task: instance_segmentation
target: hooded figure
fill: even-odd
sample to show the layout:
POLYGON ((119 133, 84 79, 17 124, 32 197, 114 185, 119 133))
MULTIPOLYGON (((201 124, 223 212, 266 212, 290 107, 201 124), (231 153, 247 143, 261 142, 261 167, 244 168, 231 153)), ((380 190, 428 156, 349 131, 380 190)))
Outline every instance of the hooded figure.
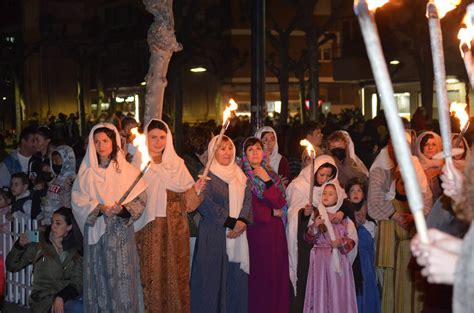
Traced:
MULTIPOLYGON (((146 210, 140 219, 135 222, 135 229, 137 233, 137 245, 139 253, 146 312, 181 312, 185 313, 190 311, 190 293, 189 289, 190 255, 189 228, 187 217, 187 213, 195 210, 202 200, 196 193, 194 181, 181 158, 175 152, 171 130, 166 123, 158 119, 153 119, 143 128, 147 138, 146 142, 149 154, 152 159, 151 164, 143 179, 148 185, 146 190, 147 200, 146 210)), ((141 163, 141 153, 137 152, 134 156, 132 163, 138 168, 141 163)))
MULTIPOLYGON (((232 232, 237 231, 237 223, 248 224, 251 220, 251 193, 246 176, 235 162, 236 149, 229 137, 225 136, 210 168, 210 181, 207 185, 204 194, 204 200, 198 209, 201 215, 191 278, 191 309, 193 313, 204 312, 208 313, 231 312, 247 312, 247 302, 249 263, 249 252, 247 234, 244 229, 236 238, 232 232), (221 156, 225 161, 230 160, 229 164, 224 165, 219 162, 221 156), (224 159, 225 156, 229 156, 233 153, 231 159, 224 159), (228 150, 229 144, 232 148, 232 152, 228 150), (228 288, 229 281, 233 286, 228 288)), ((214 151, 217 136, 210 141, 208 151, 214 151)))
POLYGON ((443 150, 441 137, 437 134, 433 132, 429 131, 425 131, 418 136, 416 140, 415 147, 415 154, 419 159, 429 184, 432 193, 432 197, 433 201, 436 201, 442 193, 439 177, 441 173, 442 166, 444 165, 444 159, 439 160, 433 159, 433 156, 443 150))
POLYGON ((349 134, 345 131, 340 130, 331 134, 328 138, 328 147, 336 163, 339 173, 339 180, 343 187, 351 178, 357 177, 366 180, 369 173, 366 166, 364 164, 355 153, 355 148, 352 140, 349 134))
POLYGON ((290 171, 288 161, 285 157, 280 154, 279 151, 278 140, 277 135, 274 129, 268 126, 264 126, 255 132, 255 137, 263 141, 265 147, 270 145, 265 137, 267 133, 272 133, 274 136, 274 144, 273 148, 271 152, 268 156, 268 162, 273 171, 281 176, 286 186, 291 179, 290 171))
POLYGON ((145 204, 144 193, 146 186, 144 179, 140 180, 120 204, 119 201, 129 189, 133 179, 139 175, 139 171, 125 160, 125 156, 120 147, 120 136, 114 125, 107 123, 100 123, 93 127, 90 133, 88 147, 72 189, 72 209, 78 225, 84 236, 84 307, 86 312, 144 312, 143 297, 140 279, 140 269, 134 234, 133 221, 139 218, 143 211, 145 204))
POLYGON ((48 184, 48 189, 42 213, 38 216, 37 220, 42 220, 41 224, 46 225, 50 225, 52 216, 55 211, 62 207, 71 208, 71 190, 73 182, 76 176, 75 170, 76 168, 76 162, 73 149, 69 146, 65 145, 60 145, 51 153, 50 167, 52 171, 53 179, 48 184), (61 164, 55 164, 55 158, 61 158, 61 164))
POLYGON ((308 228, 305 234, 305 239, 313 245, 311 252, 304 306, 303 312, 340 312, 357 313, 357 307, 354 277, 351 264, 357 255, 357 245, 358 241, 357 232, 354 224, 349 218, 345 218, 341 223, 337 224, 329 222, 328 213, 335 214, 341 207, 346 196, 344 190, 333 181, 323 185, 319 191, 320 195, 320 200, 317 211, 312 214, 308 228))

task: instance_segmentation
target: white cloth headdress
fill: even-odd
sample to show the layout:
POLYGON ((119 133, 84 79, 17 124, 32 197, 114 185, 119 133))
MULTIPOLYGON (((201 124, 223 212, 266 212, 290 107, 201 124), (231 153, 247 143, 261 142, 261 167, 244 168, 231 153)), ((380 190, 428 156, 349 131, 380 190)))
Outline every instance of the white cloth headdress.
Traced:
POLYGON ((444 163, 444 160, 437 160, 431 159, 425 156, 422 152, 421 142, 425 136, 429 135, 433 136, 437 146, 436 154, 437 153, 443 150, 442 142, 441 137, 437 134, 431 131, 426 131, 424 132, 423 132, 417 137, 415 145, 415 154, 418 158, 424 170, 434 167, 442 167, 444 163))
POLYGON ((366 166, 365 165, 356 154, 355 151, 355 147, 352 139, 348 132, 343 130, 338 131, 343 134, 346 139, 347 143, 347 149, 349 152, 349 157, 354 161, 356 168, 366 176, 368 177, 369 176, 369 172, 366 166))
POLYGON ((271 153, 268 157, 269 161, 271 167, 275 173, 278 173, 279 165, 282 158, 282 155, 279 153, 278 140, 277 134, 273 128, 268 126, 265 126, 259 129, 258 129, 254 136, 262 140, 264 133, 269 132, 273 133, 275 137, 275 145, 271 153))
MULTIPOLYGON (((231 142, 233 149, 233 155, 231 163, 226 166, 221 165, 217 160, 214 160, 211 165, 210 170, 212 173, 228 184, 229 198, 229 216, 237 219, 239 216, 244 202, 246 186, 247 186, 247 178, 239 166, 235 162, 235 156, 236 150, 231 138, 225 137, 229 140, 224 142, 231 142)), ((235 263, 240 263, 240 267, 244 272, 249 273, 249 251, 247 237, 247 233, 245 232, 235 239, 227 238, 226 236, 226 249, 229 261, 235 263)), ((208 152, 213 151, 218 137, 216 135, 210 142, 208 146, 208 152)))
MULTIPOLYGON (((290 274, 290 279, 296 292, 297 271, 298 257, 297 230, 298 232, 298 212, 308 204, 309 198, 310 178, 311 166, 307 165, 300 173, 289 185, 286 190, 286 194, 289 208, 288 211, 288 221, 287 236, 289 256, 290 274)), ((323 164, 328 163, 332 165, 337 169, 334 159, 328 155, 321 155, 314 160, 314 175, 323 164)), ((317 186, 315 185, 313 189, 313 206, 317 207, 319 204, 321 193, 321 186, 317 186)), ((337 181, 337 171, 334 177, 331 181, 337 181)))
MULTIPOLYGON (((147 137, 146 143, 148 140, 148 128, 151 122, 156 121, 163 123, 166 127, 167 131, 166 142, 162 157, 162 162, 158 164, 151 162, 151 166, 145 174, 144 179, 148 185, 146 190, 147 198, 147 203, 146 208, 143 214, 134 224, 136 232, 141 229, 148 223, 152 221, 157 217, 166 217, 167 199, 167 194, 166 190, 170 190, 174 192, 184 192, 190 189, 193 185, 194 181, 183 161, 176 153, 174 148, 172 134, 167 124, 161 120, 157 119, 153 119, 143 128, 147 137)), ((132 163, 135 167, 139 168, 141 163, 141 153, 137 152, 134 156, 132 163)))
MULTIPOLYGON (((84 226, 89 215, 99 204, 108 205, 114 205, 124 194, 129 188, 135 178, 139 175, 139 171, 125 160, 125 156, 120 148, 120 136, 114 125, 109 123, 99 123, 93 127, 89 135, 89 142, 85 156, 80 167, 79 172, 72 188, 72 206, 74 216, 82 232, 84 233, 84 226), (117 165, 113 160, 106 169, 99 166, 97 154, 94 143, 94 132, 99 128, 105 128, 115 131, 116 141, 118 149, 116 157, 117 165)), ((100 237, 105 233, 106 227, 104 216, 97 217, 94 227, 89 230, 88 241, 90 245, 95 244, 99 241, 100 237)), ((126 204, 135 198, 146 189, 145 181, 140 180, 122 204, 126 204)))

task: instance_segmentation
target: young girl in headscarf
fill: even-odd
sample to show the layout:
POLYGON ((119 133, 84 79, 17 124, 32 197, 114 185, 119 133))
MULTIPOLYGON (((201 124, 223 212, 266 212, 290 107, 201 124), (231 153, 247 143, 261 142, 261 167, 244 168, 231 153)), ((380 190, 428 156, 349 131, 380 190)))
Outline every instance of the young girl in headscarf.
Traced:
MULTIPOLYGON (((207 183, 203 201, 198 209, 201 215, 192 269, 191 282, 191 311, 194 313, 247 312, 249 256, 246 227, 252 221, 251 206, 252 195, 245 175, 235 162, 235 148, 230 138, 224 136, 215 154, 215 158, 210 168, 209 176, 211 180, 207 183)), ((208 151, 214 151, 217 139, 217 135, 210 141, 208 151)))
POLYGON ((133 226, 133 222, 140 217, 145 207, 146 196, 144 192, 146 187, 144 180, 140 180, 123 201, 119 202, 129 188, 133 180, 139 175, 139 171, 125 160, 125 156, 120 147, 120 136, 114 125, 107 123, 98 123, 90 132, 87 150, 72 189, 72 206, 74 215, 84 236, 84 306, 85 312, 144 312, 143 297, 140 279, 140 270, 133 226))
POLYGON ((267 154, 268 159, 268 163, 274 172, 280 175, 282 181, 285 186, 287 186, 291 180, 291 176, 288 161, 286 157, 282 156, 279 152, 278 142, 277 135, 274 129, 268 126, 265 126, 256 131, 255 137, 262 140, 264 145, 264 149, 267 154))
POLYGON ((345 190, 350 202, 353 206, 358 236, 358 257, 360 262, 361 274, 361 282, 357 282, 358 277, 354 276, 356 281, 356 285, 361 284, 360 288, 356 288, 358 311, 361 313, 377 313, 381 312, 380 297, 377 281, 375 266, 375 244, 376 222, 367 214, 367 205, 366 198, 367 188, 364 181, 357 178, 352 178, 346 185, 345 190))
MULTIPOLYGON (((305 167, 298 176, 291 182, 286 191, 289 206, 288 215, 288 227, 287 231, 289 255, 290 273, 290 278, 293 285, 295 296, 292 306, 293 310, 297 312, 301 312, 303 307, 309 263, 310 252, 312 248, 312 244, 307 243, 303 238, 314 207, 317 207, 320 201, 321 187, 324 183, 331 181, 337 182, 338 174, 334 159, 330 156, 326 155, 321 155, 314 160, 314 183, 312 204, 309 204, 310 172, 311 168, 310 166, 305 167)), ((343 204, 338 212, 331 216, 332 220, 337 223, 341 222, 344 216, 351 216, 351 209, 343 204)))
POLYGON ((263 149, 263 144, 258 138, 250 137, 244 142, 243 157, 243 169, 250 183, 252 194, 252 208, 254 223, 248 226, 247 231, 250 263, 248 313, 270 312, 275 313, 286 313, 290 311, 289 296, 289 275, 288 252, 283 220, 286 216, 287 206, 283 185, 277 174, 267 166, 266 159, 263 149))
MULTIPOLYGON (((189 271, 190 267, 189 227, 187 217, 187 213, 195 210, 203 199, 196 194, 204 185, 204 180, 199 180, 196 184, 185 166, 184 162, 175 152, 171 131, 166 123, 158 119, 152 119, 144 128, 147 139, 146 143, 151 159, 151 165, 143 178, 148 185, 146 190, 147 200, 145 212, 135 223, 135 229, 137 233, 137 242, 140 258, 142 281, 145 299, 145 308, 148 313, 152 312, 169 313, 180 312, 185 313, 190 311, 189 271)), ((138 168, 141 163, 141 153, 137 152, 134 156, 132 163, 138 168)))
POLYGON ((350 219, 346 218, 339 224, 331 223, 324 218, 323 210, 334 214, 342 204, 345 194, 341 187, 331 181, 322 186, 321 200, 318 206, 318 210, 313 213, 310 224, 305 235, 305 239, 314 245, 311 251, 310 264, 303 312, 308 313, 312 312, 325 313, 339 312, 356 313, 357 307, 354 280, 351 263, 355 258, 357 251, 356 245, 358 240, 356 228, 350 219), (335 238, 331 238, 329 234, 329 224, 334 230, 335 238))

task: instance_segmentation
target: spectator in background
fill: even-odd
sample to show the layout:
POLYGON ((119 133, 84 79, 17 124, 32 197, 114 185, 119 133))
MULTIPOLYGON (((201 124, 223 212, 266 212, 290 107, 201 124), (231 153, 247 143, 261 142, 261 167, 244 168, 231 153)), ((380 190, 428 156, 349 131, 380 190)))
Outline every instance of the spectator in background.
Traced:
POLYGON ((28 165, 31 157, 35 151, 35 136, 36 132, 35 128, 31 127, 27 127, 22 130, 20 137, 20 141, 19 148, 11 152, 0 164, 0 187, 5 187, 10 185, 10 181, 11 175, 16 173, 21 172, 28 174, 29 170, 28 165))
MULTIPOLYGON (((314 123, 310 123, 303 128, 303 135, 302 137, 310 142, 315 150, 315 157, 319 156, 324 154, 324 150, 322 146, 324 136, 322 132, 322 126, 314 123)), ((310 164, 311 160, 306 149, 302 153, 302 164, 301 168, 303 168, 310 164)))
POLYGON ((71 188, 76 175, 76 162, 74 153, 71 147, 63 144, 53 151, 51 163, 52 169, 52 180, 48 181, 48 187, 42 213, 38 219, 42 221, 41 224, 48 225, 51 219, 53 212, 62 207, 71 208, 71 188))
POLYGON ((51 129, 52 134, 53 136, 52 141, 53 141, 59 144, 65 144, 67 141, 67 116, 63 113, 59 113, 57 119, 54 123, 51 129))
POLYGON ((34 144, 35 152, 30 159, 28 167, 30 174, 30 179, 33 181, 39 174, 43 165, 45 164, 49 166, 50 160, 49 146, 51 141, 51 133, 49 127, 39 127, 36 131, 34 138, 34 144))
POLYGON ((29 188, 29 180, 27 174, 20 172, 12 175, 11 180, 10 188, 12 195, 16 198, 12 206, 12 212, 15 217, 26 217, 31 218, 32 201, 32 197, 29 188))
POLYGON ((78 118, 76 114, 72 113, 71 113, 68 118, 66 124, 66 128, 67 138, 66 136, 67 141, 66 143, 71 146, 75 144, 78 139, 80 135, 79 126, 77 122, 78 118))
POLYGON ((130 162, 134 155, 136 151, 136 149, 132 144, 132 140, 133 140, 131 132, 131 128, 132 129, 139 126, 138 125, 137 121, 132 117, 124 117, 121 123, 122 127, 120 131, 122 149, 126 155, 126 159, 130 162))

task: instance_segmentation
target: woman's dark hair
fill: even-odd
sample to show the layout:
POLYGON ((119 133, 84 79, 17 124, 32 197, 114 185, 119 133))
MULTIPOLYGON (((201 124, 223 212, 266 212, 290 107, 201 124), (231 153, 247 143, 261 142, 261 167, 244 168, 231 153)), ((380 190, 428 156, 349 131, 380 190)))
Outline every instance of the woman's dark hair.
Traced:
POLYGON ((149 132, 154 129, 159 129, 165 132, 165 133, 169 133, 168 132, 166 125, 162 122, 157 120, 152 120, 149 124, 147 128, 147 132, 149 132))
MULTIPOLYGON (((93 134, 94 136, 99 133, 104 133, 111 139, 112 143, 112 151, 109 158, 115 163, 115 167, 118 172, 120 171, 119 166, 117 159, 117 155, 120 148, 117 144, 117 140, 115 131, 106 127, 100 127, 95 130, 93 134)), ((91 144, 95 144, 93 143, 88 143, 91 144)), ((99 161, 99 157, 98 155, 98 159, 99 161)))
POLYGON ((318 173, 320 169, 325 168, 330 168, 332 170, 331 179, 332 179, 336 176, 337 172, 337 167, 330 163, 326 162, 325 162, 317 169, 314 175, 315 180, 315 184, 317 184, 317 173, 318 173))
MULTIPOLYGON (((459 147, 454 147, 453 145, 453 148, 459 148, 463 149, 464 151, 461 157, 464 161, 466 158, 468 150, 468 146, 466 144, 464 140, 464 138, 461 138, 460 142, 458 146, 459 147)), ((460 135, 459 134, 455 134, 453 137, 453 141, 456 142, 459 138, 460 135)))
POLYGON ((345 187, 345 191, 347 195, 348 196, 349 196, 350 190, 353 186, 358 185, 360 186, 364 194, 364 198, 368 197, 367 196, 367 185, 365 181, 365 180, 362 179, 357 177, 352 177, 354 178, 349 179, 346 184, 345 187))
POLYGON ((254 145, 258 143, 262 148, 262 150, 264 146, 262 141, 259 139, 255 137, 250 137, 245 140, 243 145, 244 149, 243 148, 243 153, 246 153, 246 151, 249 147, 254 145))
POLYGON ((420 142, 420 150, 423 154, 424 151, 424 147, 429 139, 434 139, 434 136, 431 134, 426 134, 426 136, 425 134, 420 142))
MULTIPOLYGON (((81 256, 82 254, 83 238, 76 221, 70 208, 62 207, 53 213, 53 217, 56 214, 61 215, 64 219, 67 225, 72 225, 72 229, 68 233, 63 239, 62 242, 63 250, 66 251, 76 249, 81 256)), ((45 238, 48 243, 51 243, 49 238, 51 230, 51 225, 46 228, 45 234, 45 238)))

